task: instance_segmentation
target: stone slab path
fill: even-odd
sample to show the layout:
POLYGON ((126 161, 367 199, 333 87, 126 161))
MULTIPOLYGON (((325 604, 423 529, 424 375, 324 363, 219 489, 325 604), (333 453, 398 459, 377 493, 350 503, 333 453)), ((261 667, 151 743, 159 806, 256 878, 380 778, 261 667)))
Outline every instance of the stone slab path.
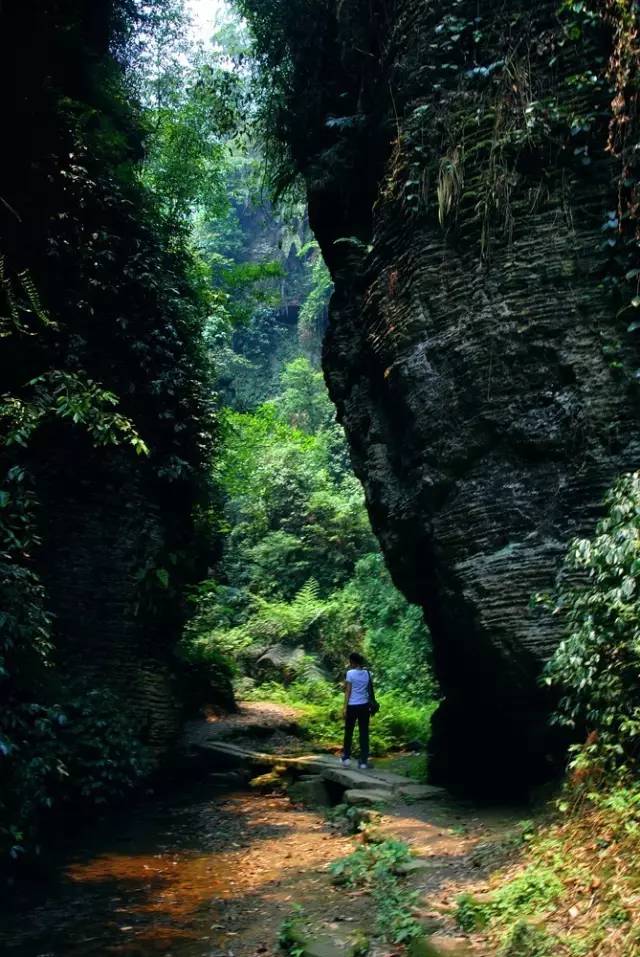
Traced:
POLYGON ((369 790, 388 792, 397 797, 422 801, 442 798, 446 795, 443 789, 429 785, 420 785, 410 778, 374 768, 365 771, 350 767, 344 768, 335 757, 322 754, 290 755, 261 751, 222 741, 210 740, 193 746, 211 757, 212 763, 232 769, 243 767, 252 769, 273 768, 289 769, 300 774, 313 773, 350 791, 369 790))

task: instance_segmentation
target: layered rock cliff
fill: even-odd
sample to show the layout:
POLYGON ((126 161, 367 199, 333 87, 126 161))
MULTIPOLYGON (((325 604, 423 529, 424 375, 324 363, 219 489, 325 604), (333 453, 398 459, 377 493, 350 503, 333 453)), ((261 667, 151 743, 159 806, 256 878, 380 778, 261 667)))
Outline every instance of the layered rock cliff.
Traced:
POLYGON ((369 512, 395 581, 410 599, 424 606, 444 698, 433 725, 431 773, 434 780, 462 790, 488 791, 545 777, 553 747, 547 726, 548 702, 539 688, 538 672, 561 638, 556 621, 530 609, 531 595, 552 586, 568 539, 591 530, 604 491, 617 474, 640 465, 637 397, 631 376, 638 354, 620 296, 618 251, 618 167, 606 148, 612 92, 605 77, 611 35, 596 16, 572 24, 557 18, 556 3, 408 0, 365 2, 324 3, 316 22, 306 26, 291 27, 284 88, 300 123, 279 124, 307 184, 310 218, 336 283, 323 359, 328 383, 350 443, 354 467, 365 488, 369 512))

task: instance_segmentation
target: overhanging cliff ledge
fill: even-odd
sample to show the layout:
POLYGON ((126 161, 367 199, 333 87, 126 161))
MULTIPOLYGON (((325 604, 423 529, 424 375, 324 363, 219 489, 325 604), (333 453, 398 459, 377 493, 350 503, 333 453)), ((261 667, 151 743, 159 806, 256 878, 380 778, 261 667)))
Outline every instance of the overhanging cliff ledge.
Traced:
POLYGON ((549 705, 537 682, 541 666, 561 638, 555 619, 529 607, 532 594, 551 588, 569 539, 592 529, 604 491, 618 474, 640 464, 637 397, 630 373, 638 355, 611 283, 611 247, 607 230, 618 204, 616 160, 606 151, 611 91, 602 79, 591 81, 582 72, 586 44, 595 67, 604 73, 611 38, 596 24, 573 43, 553 4, 424 1, 319 3, 317 18, 304 24, 295 3, 279 13, 287 30, 288 145, 307 186, 311 222, 336 282, 323 358, 327 382, 349 439, 355 470, 364 484, 370 516, 395 580, 409 598, 423 606, 433 636, 437 672, 445 698, 434 722, 431 767, 432 780, 462 790, 486 791, 543 778, 550 769, 549 705))

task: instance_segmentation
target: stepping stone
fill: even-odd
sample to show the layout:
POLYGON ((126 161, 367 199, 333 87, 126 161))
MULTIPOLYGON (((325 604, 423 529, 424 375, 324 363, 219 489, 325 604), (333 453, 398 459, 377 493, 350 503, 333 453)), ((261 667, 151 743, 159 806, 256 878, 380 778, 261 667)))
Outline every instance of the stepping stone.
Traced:
POLYGON ((318 938, 305 941, 303 945, 304 953, 305 957, 351 957, 353 950, 353 946, 341 941, 337 941, 330 938, 318 938))
POLYGON ((282 774, 284 770, 275 768, 271 771, 255 777, 250 780, 249 784, 252 789, 265 793, 271 792, 271 791, 284 789, 286 783, 283 779, 282 774))
POLYGON ((359 789, 347 789, 343 796, 345 803, 353 805, 365 805, 370 806, 378 804, 385 804, 393 801, 393 795, 391 791, 379 789, 369 789, 365 790, 359 789))
POLYGON ((435 870, 442 867, 442 862, 433 859, 417 857, 397 866, 398 872, 406 875, 423 871, 435 870))
POLYGON ((410 941, 407 949, 408 957, 471 957, 472 951, 467 939, 449 937, 442 935, 426 935, 417 937, 410 941))
POLYGON ((443 788, 425 784, 406 784, 397 788, 398 793, 403 796, 417 801, 434 800, 444 798, 447 792, 443 788))
POLYGON ((347 768, 327 766, 323 768, 320 772, 324 778, 340 785, 346 789, 373 790, 391 790, 384 781, 365 771, 351 770, 347 768))

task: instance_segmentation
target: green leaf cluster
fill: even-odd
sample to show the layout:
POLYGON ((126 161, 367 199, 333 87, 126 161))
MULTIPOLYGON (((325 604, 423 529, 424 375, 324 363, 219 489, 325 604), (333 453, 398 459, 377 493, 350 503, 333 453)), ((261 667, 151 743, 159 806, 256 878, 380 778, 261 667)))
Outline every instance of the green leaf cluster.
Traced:
POLYGON ((573 752, 576 768, 590 767, 601 774, 614 770, 622 774, 636 768, 640 754, 640 689, 638 683, 640 668, 640 593, 637 586, 640 569, 640 474, 631 473, 619 479, 606 498, 607 513, 597 524, 593 538, 574 540, 568 551, 557 592, 546 600, 565 624, 566 636, 545 669, 544 682, 558 690, 560 696, 556 720, 588 739, 573 752))

